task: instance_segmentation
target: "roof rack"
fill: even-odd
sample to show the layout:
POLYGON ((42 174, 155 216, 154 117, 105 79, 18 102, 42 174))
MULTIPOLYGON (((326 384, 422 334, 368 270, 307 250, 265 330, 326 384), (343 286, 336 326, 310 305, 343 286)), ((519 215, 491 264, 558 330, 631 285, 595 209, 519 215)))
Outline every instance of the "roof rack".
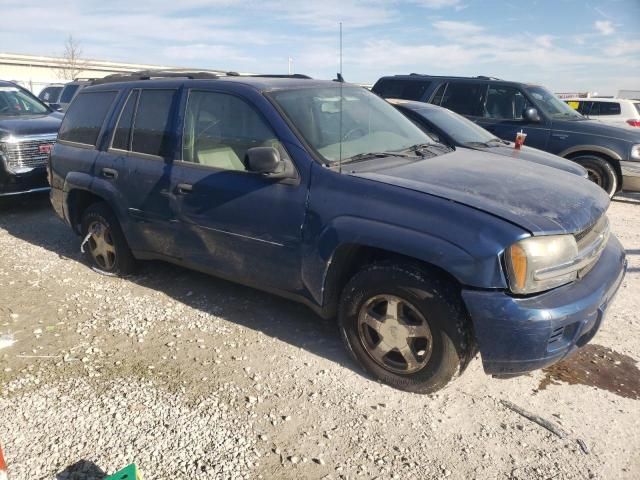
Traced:
POLYGON ((311 79, 312 77, 302 74, 241 74, 232 70, 231 72, 226 72, 227 77, 228 76, 253 77, 260 78, 282 78, 303 79, 311 79))
MULTIPOLYGON (((409 76, 421 76, 437 78, 444 78, 467 79, 473 79, 471 78, 486 80, 502 80, 502 79, 495 77, 481 75, 473 77, 454 76, 442 75, 434 75, 415 73, 410 73, 409 76)), ((405 76, 400 74, 395 76, 405 76)))
POLYGON ((200 79, 217 79, 221 76, 213 72, 201 71, 161 70, 147 70, 125 74, 115 74, 109 75, 103 78, 93 80, 93 84, 96 85, 108 83, 123 82, 142 80, 147 80, 159 78, 177 78, 200 79))

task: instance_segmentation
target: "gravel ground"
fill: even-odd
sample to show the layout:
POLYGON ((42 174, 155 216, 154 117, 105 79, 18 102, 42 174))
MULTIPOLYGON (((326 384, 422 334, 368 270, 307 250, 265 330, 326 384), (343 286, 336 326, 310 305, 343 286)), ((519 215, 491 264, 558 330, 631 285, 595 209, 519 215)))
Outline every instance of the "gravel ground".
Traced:
POLYGON ((502 381, 484 375, 478 358, 460 378, 437 395, 421 396, 397 391, 371 380, 345 355, 334 323, 322 321, 303 306, 244 287, 162 263, 146 263, 137 275, 124 279, 102 276, 89 269, 79 254, 79 239, 51 213, 46 197, 0 203, 0 345, 15 343, 0 350, 0 441, 7 457, 11 480, 63 479, 100 479, 134 461, 147 479, 241 478, 562 479, 640 479, 640 406, 636 386, 640 381, 636 360, 640 358, 639 284, 640 260, 640 199, 625 195, 612 203, 610 212, 613 228, 629 252, 630 271, 592 348, 564 369, 564 378, 552 370, 502 381), (568 434, 563 439, 504 406, 507 400, 554 423, 568 434))

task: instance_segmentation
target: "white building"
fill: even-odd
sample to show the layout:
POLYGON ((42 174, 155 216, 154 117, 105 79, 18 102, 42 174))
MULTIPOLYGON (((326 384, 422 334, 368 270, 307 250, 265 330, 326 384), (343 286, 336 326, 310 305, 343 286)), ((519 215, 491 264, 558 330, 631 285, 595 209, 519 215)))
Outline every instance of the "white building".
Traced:
MULTIPOLYGON (((0 80, 9 80, 20 84, 37 94, 46 86, 53 83, 64 83, 70 81, 68 64, 63 58, 53 57, 0 53, 0 80)), ((154 65, 123 63, 94 60, 82 60, 81 69, 75 76, 79 78, 100 78, 115 73, 122 73, 133 72, 142 70, 171 69, 177 67, 154 65)))

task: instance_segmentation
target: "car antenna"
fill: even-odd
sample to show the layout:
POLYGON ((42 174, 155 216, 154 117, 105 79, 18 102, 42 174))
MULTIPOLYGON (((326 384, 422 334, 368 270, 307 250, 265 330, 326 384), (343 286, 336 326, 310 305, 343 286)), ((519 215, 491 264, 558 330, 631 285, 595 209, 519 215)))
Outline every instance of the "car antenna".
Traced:
POLYGON ((339 134, 340 138, 339 149, 339 173, 343 172, 342 171, 342 145, 343 137, 342 130, 343 126, 342 124, 343 114, 342 110, 343 104, 343 86, 344 80, 342 74, 342 21, 339 24, 339 71, 337 74, 337 79, 340 85, 339 90, 340 99, 339 102, 339 134))

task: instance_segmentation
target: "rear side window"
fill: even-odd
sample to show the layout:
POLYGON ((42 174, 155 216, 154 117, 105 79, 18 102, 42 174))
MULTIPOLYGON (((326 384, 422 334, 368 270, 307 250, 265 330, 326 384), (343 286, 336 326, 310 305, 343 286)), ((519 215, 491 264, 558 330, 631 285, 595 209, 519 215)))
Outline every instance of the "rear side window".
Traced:
POLYGON ((117 94, 114 90, 105 92, 92 92, 80 94, 71 105, 65 116, 59 131, 58 136, 59 140, 95 146, 101 129, 107 114, 117 94))
POLYGON ((634 105, 638 113, 639 115, 640 113, 640 103, 634 103, 634 105))
POLYGON ((40 93, 39 98, 44 101, 47 102, 53 102, 57 97, 60 93, 62 89, 62 87, 47 87, 40 93))
POLYGON ((381 79, 376 85, 373 91, 384 98, 394 98, 410 100, 421 100, 431 83, 430 81, 391 79, 381 79))
POLYGON ((485 107, 484 116, 488 118, 515 120, 522 119, 523 112, 528 105, 523 93, 519 89, 508 86, 498 86, 490 85, 487 93, 487 97, 485 107))
POLYGON ((135 116, 131 150, 135 152, 157 156, 167 156, 169 152, 169 147, 171 135, 169 129, 171 108, 175 90, 142 90, 135 116))
POLYGON ((70 103, 79 87, 80 86, 76 84, 74 85, 69 85, 65 86, 62 92, 60 100, 60 103, 70 103))
POLYGON ((620 104, 616 102, 597 102, 600 106, 598 115, 620 115, 621 111, 620 104))
POLYGON ((139 90, 133 90, 129 95, 128 99, 120 115, 116 128, 112 144, 112 148, 123 150, 130 150, 130 144, 133 121, 139 95, 139 90))
POLYGON ((445 91, 440 105, 449 109, 463 115, 478 116, 482 116, 484 112, 484 108, 485 94, 487 89, 487 85, 482 83, 456 82, 449 82, 448 86, 445 91))

